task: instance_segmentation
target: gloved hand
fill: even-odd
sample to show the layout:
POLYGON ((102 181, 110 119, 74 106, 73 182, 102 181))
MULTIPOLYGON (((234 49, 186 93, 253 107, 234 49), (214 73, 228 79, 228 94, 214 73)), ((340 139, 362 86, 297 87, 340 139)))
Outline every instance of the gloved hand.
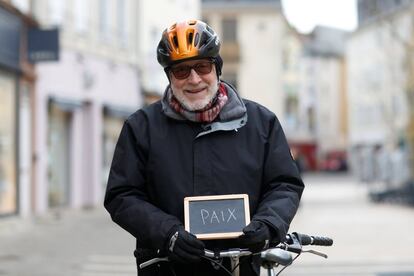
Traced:
POLYGON ((252 220, 247 226, 243 228, 243 234, 239 236, 238 240, 241 247, 247 247, 250 251, 254 252, 258 252, 265 248, 269 243, 269 242, 272 237, 271 231, 267 225, 263 222, 255 220, 252 220))
POLYGON ((200 261, 200 256, 204 255, 204 243, 198 239, 192 234, 188 232, 182 227, 173 227, 170 236, 166 245, 166 251, 170 260, 174 262, 185 263, 195 263, 200 261))

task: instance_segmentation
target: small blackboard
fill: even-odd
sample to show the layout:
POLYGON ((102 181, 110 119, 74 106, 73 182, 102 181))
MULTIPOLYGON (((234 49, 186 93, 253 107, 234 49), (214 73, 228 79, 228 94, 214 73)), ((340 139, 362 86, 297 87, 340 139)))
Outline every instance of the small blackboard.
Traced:
POLYGON ((185 229, 196 236, 200 239, 219 239, 236 238, 242 234, 242 230, 250 221, 250 216, 248 194, 233 194, 231 195, 203 196, 187 197, 184 200, 185 229))

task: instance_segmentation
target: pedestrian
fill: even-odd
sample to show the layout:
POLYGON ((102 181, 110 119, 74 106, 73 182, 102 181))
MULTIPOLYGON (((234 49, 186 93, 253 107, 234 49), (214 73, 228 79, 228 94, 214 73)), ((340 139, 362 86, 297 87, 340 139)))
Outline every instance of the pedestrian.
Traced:
MULTIPOLYGON (((228 275, 222 268, 212 266, 210 262, 202 257, 204 249, 250 248, 255 251, 261 250, 272 240, 277 242, 284 240, 291 221, 296 213, 304 186, 294 161, 279 121, 272 112, 255 102, 242 99, 233 86, 220 79, 223 63, 219 53, 220 41, 214 30, 204 22, 197 20, 189 20, 175 23, 164 31, 157 48, 157 58, 164 70, 169 82, 162 99, 135 112, 125 121, 116 146, 110 172, 104 203, 113 220, 136 238, 135 256, 138 264, 159 255, 169 256, 169 261, 137 271, 140 276, 228 275), (235 239, 219 240, 200 240, 184 229, 184 198, 189 196, 222 195, 227 194, 248 194, 251 222, 243 230, 244 234, 235 239)), ((259 266, 255 260, 241 263, 241 275, 259 275, 259 266)), ((228 266, 227 259, 222 264, 228 266)))

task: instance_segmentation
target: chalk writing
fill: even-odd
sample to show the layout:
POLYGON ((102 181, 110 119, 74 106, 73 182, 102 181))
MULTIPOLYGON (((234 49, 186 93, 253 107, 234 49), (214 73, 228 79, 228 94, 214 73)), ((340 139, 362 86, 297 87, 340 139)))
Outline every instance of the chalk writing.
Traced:
POLYGON ((200 212, 201 218, 204 226, 207 223, 213 224, 214 223, 227 223, 231 220, 237 221, 237 219, 235 215, 235 209, 231 209, 227 208, 226 210, 218 210, 220 211, 214 210, 210 211, 205 209, 201 209, 200 212), (216 214, 218 213, 219 215, 216 214))

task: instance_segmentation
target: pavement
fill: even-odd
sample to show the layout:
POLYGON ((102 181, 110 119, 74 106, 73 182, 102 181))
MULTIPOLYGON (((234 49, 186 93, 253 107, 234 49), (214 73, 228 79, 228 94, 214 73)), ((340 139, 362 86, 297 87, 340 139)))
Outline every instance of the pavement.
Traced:
POLYGON ((312 247, 327 254, 328 260, 311 254, 302 254, 292 267, 286 268, 286 275, 318 275, 401 276, 414 275, 414 237, 413 233, 414 227, 414 207, 384 203, 380 204, 370 202, 367 198, 368 190, 366 185, 359 183, 349 176, 343 175, 321 174, 323 175, 309 175, 304 177, 306 185, 302 200, 302 204, 291 225, 290 232, 295 231, 312 235, 328 236, 334 239, 334 245, 330 247, 312 247))
MULTIPOLYGON (((322 174, 304 175, 306 187, 300 208, 291 225, 291 231, 313 235, 328 236, 334 239, 334 247, 315 247, 311 248, 329 255, 328 260, 309 253, 303 254, 291 265, 281 275, 348 275, 371 276, 403 276, 414 275, 414 234, 414 208, 400 205, 370 203, 367 199, 367 188, 348 175, 322 174)), ((122 276, 132 276, 137 274, 132 253, 135 245, 134 238, 111 221, 109 216, 102 207, 84 210, 56 210, 45 216, 27 219, 9 217, 0 219, 0 276, 107 276, 111 275, 122 276)))

